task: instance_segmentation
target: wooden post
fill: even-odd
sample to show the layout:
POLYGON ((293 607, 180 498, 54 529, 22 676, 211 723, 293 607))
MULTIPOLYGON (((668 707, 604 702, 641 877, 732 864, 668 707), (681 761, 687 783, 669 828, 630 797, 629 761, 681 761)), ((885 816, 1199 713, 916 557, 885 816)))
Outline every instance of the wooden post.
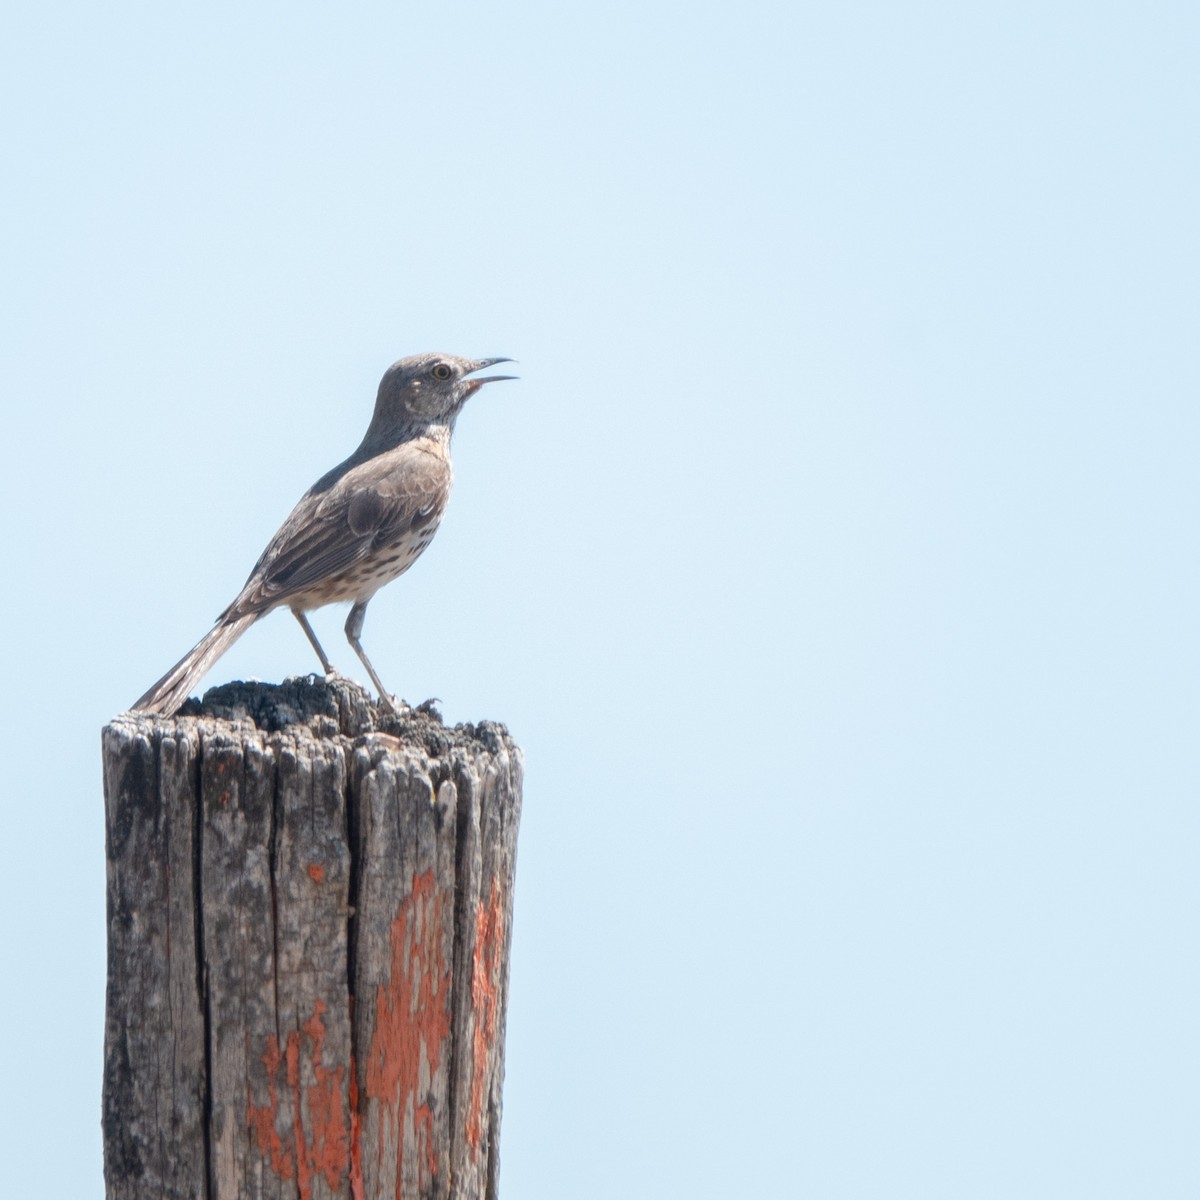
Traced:
POLYGON ((495 1198, 515 852, 522 782, 522 756, 502 725, 445 727, 432 711, 395 717, 350 682, 291 680, 281 686, 235 684, 213 690, 174 718, 124 714, 103 730, 108 879, 108 973, 103 1109, 107 1199, 275 1197, 495 1198))

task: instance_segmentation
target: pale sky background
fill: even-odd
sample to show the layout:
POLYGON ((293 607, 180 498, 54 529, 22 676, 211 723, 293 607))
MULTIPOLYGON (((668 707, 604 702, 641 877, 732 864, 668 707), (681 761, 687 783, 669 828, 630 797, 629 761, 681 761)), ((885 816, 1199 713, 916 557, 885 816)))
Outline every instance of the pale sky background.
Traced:
MULTIPOLYGON (((20 4, 0 20, 5 219, 2 247, 4 770, 0 888, 0 1147, 6 1196, 101 1197, 100 1106, 105 916, 100 729, 206 631, 302 491, 360 440, 383 368, 413 351, 515 356, 523 381, 484 390, 458 422, 456 495, 433 548, 370 606, 364 641, 383 677, 412 702, 438 695, 447 720, 504 719, 526 751, 500 1185, 507 1200, 794 1196, 838 1200, 1200 1196, 1197 556, 1198 13, 1195 3, 618 3, 594 4, 20 4)), ((309 673, 316 658, 288 615, 256 625, 207 680, 309 673)), ((334 608, 314 620, 335 663, 361 678, 334 608)))

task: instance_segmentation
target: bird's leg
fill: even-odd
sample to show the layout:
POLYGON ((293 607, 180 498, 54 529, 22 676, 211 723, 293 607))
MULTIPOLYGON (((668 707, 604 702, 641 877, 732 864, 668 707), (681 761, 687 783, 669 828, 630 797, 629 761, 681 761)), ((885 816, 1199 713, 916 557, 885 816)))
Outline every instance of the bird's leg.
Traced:
POLYGON ((297 609, 291 609, 293 614, 301 626, 314 649, 320 661, 326 676, 337 677, 338 673, 328 659, 313 630, 304 612, 297 609))
POLYGON ((367 656, 360 641, 368 600, 355 602, 351 609, 345 627, 347 639, 365 667, 379 694, 381 701, 390 709, 399 715, 400 709, 394 697, 387 691, 367 656))

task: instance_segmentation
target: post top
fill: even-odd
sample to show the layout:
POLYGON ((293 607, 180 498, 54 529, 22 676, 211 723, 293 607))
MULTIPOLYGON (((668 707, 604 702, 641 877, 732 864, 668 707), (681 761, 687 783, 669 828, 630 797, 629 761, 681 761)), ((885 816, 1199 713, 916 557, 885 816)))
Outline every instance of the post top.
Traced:
POLYGON ((135 725, 148 733, 202 721, 210 725, 215 721, 250 725, 262 733, 302 732, 318 739, 355 739, 376 733, 410 745, 421 745, 432 757, 442 757, 454 749, 519 752, 503 723, 488 721, 447 726, 432 699, 398 714, 374 700, 364 688, 349 679, 308 676, 289 677, 281 684, 236 681, 209 689, 201 700, 189 699, 174 717, 128 711, 113 720, 109 727, 135 725))

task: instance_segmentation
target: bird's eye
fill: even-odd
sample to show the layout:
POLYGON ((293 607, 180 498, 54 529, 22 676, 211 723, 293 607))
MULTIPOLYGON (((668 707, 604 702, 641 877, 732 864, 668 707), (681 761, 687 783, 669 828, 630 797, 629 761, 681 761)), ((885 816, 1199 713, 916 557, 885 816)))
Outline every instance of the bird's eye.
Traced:
POLYGON ((433 367, 431 372, 434 378, 438 380, 443 381, 450 379, 453 373, 451 367, 445 363, 436 363, 433 367))

